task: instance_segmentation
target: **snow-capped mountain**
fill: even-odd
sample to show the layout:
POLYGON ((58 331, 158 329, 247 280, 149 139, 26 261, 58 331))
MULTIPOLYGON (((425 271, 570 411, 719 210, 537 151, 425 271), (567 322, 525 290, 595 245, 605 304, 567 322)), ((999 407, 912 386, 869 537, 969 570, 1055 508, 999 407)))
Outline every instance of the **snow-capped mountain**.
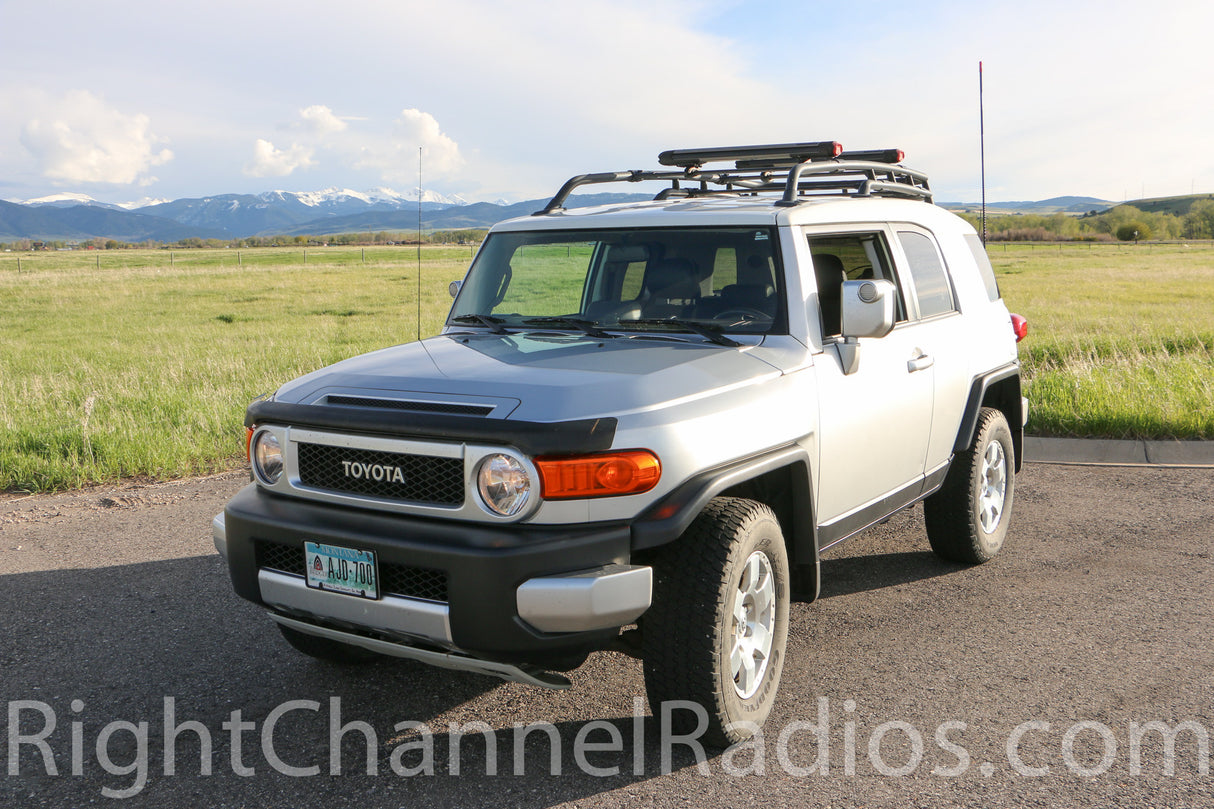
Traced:
MULTIPOLYGON (((419 203, 417 191, 401 193, 387 188, 376 188, 362 193, 337 187, 313 192, 294 192, 278 190, 256 194, 229 194, 159 203, 136 209, 141 213, 167 218, 179 223, 224 233, 232 237, 243 237, 271 232, 282 232, 304 225, 314 226, 314 232, 329 232, 324 220, 332 218, 346 218, 363 214, 399 211, 415 211, 419 203)), ((420 202, 423 210, 431 212, 469 204, 461 198, 443 196, 431 191, 425 191, 420 202)))
POLYGON ((150 199, 124 204, 103 203, 83 193, 60 193, 35 199, 11 201, 0 215, 0 238, 81 238, 119 233, 125 238, 149 238, 148 233, 172 233, 174 239, 195 235, 211 238, 234 238, 291 232, 323 234, 345 229, 361 230, 364 216, 375 220, 375 227, 415 227, 419 205, 426 218, 448 209, 467 207, 469 201, 457 196, 446 196, 427 189, 420 197, 416 188, 406 192, 380 187, 361 192, 336 187, 310 192, 272 191, 255 194, 229 194, 173 200, 150 199), (139 217, 130 221, 130 226, 106 219, 103 233, 96 212, 103 210, 139 217), (52 218, 23 216, 20 211, 54 213, 52 218))
MULTIPOLYGON (((520 202, 468 202, 461 198, 426 191, 419 202, 416 190, 402 193, 383 187, 360 192, 336 187, 312 192, 273 191, 256 194, 229 194, 169 201, 151 199, 149 204, 113 205, 99 202, 82 194, 62 194, 22 203, 0 201, 0 243, 17 239, 82 240, 101 236, 129 242, 151 241, 172 242, 191 237, 225 239, 275 235, 320 235, 384 230, 413 232, 419 224, 419 206, 423 229, 485 228, 505 218, 529 214, 543 207, 547 198, 520 202)), ((572 207, 644 198, 646 194, 592 194, 572 196, 568 203, 572 207)))
POLYGON ((125 210, 131 211, 150 206, 160 204, 171 202, 171 200, 166 198, 161 198, 145 197, 139 200, 127 202, 117 203, 117 206, 125 210))
MULTIPOLYGON (((416 189, 403 193, 384 187, 378 187, 362 192, 332 187, 320 191, 312 192, 296 192, 276 191, 258 195, 264 197, 274 196, 280 199, 293 197, 304 204, 316 207, 338 206, 360 202, 369 207, 382 206, 393 208, 416 204, 419 200, 416 189)), ((446 196, 430 190, 424 190, 421 196, 421 202, 448 206, 469 204, 467 200, 457 195, 446 196)))
POLYGON ((101 202, 87 195, 78 193, 60 193, 32 199, 14 202, 32 207, 68 208, 82 205, 114 209, 122 209, 122 206, 110 203, 101 202))

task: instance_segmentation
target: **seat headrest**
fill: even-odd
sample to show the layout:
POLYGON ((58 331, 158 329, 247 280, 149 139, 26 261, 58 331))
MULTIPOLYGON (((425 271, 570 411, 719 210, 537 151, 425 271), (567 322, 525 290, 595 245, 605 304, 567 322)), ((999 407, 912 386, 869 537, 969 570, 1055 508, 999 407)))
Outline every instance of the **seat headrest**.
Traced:
POLYGON ((692 298, 700 296, 701 290, 694 263, 687 258, 669 258, 656 261, 647 271, 644 287, 655 297, 670 298, 692 298))

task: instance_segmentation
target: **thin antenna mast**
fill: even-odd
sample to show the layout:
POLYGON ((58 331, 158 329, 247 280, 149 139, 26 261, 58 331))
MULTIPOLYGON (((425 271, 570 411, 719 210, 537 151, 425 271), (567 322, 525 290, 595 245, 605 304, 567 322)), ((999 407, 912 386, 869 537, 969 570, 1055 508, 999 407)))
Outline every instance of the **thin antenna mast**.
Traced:
POLYGON ((421 250, 422 240, 422 148, 419 146, 418 173, 418 217, 417 240, 417 301, 416 305, 417 313, 417 340, 421 340, 421 312, 422 280, 421 282, 422 264, 421 250))
POLYGON ((980 123, 980 161, 981 183, 981 210, 982 244, 986 246, 987 238, 986 197, 985 174, 984 124, 983 95, 983 79, 982 62, 979 61, 979 101, 980 123))

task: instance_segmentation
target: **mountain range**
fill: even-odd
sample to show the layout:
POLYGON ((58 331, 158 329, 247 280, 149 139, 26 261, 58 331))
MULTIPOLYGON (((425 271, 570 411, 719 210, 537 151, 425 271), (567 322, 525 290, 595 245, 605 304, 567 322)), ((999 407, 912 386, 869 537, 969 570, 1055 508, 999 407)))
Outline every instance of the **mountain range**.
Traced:
MULTIPOLYGON (((425 230, 488 227, 507 218, 529 214, 545 206, 546 198, 509 204, 503 202, 477 202, 425 192, 419 202, 417 193, 403 194, 383 187, 362 192, 334 188, 316 192, 271 191, 259 194, 231 194, 173 200, 151 200, 126 206, 100 202, 82 194, 69 193, 18 202, 0 200, 0 240, 82 241, 98 237, 125 242, 176 242, 187 238, 228 239, 280 235, 314 235, 375 231, 415 231, 420 223, 425 230)), ((1089 197, 1061 197, 1039 202, 987 203, 988 212, 1075 213, 1110 207, 1114 204, 1089 197)), ((645 194, 602 193, 575 195, 566 203, 572 207, 647 199, 645 194)), ((941 203, 952 210, 976 211, 979 206, 973 203, 941 203)))

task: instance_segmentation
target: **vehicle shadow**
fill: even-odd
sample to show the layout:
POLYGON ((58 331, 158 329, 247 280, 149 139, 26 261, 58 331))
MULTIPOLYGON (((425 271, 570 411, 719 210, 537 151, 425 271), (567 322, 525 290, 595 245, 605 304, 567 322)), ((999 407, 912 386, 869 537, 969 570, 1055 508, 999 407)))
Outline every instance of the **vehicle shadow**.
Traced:
POLYGON ((821 564, 821 589, 820 598, 829 598, 871 591, 952 574, 965 569, 964 565, 944 561, 929 551, 865 555, 823 560, 821 564))
POLYGON ((408 660, 387 660, 353 668, 309 659, 290 648, 261 610, 233 595, 224 563, 215 555, 109 567, 0 575, 0 608, 7 642, 0 645, 0 690, 8 704, 9 776, 0 781, 3 805, 68 806, 124 795, 123 806, 326 806, 360 805, 547 806, 586 797, 697 764, 691 748, 674 744, 663 763, 661 737, 642 700, 582 681, 580 694, 538 691, 476 674, 436 669, 408 660), (427 745, 432 754, 433 767, 421 767, 427 745), (519 736, 517 728, 538 723, 544 726, 519 736))

